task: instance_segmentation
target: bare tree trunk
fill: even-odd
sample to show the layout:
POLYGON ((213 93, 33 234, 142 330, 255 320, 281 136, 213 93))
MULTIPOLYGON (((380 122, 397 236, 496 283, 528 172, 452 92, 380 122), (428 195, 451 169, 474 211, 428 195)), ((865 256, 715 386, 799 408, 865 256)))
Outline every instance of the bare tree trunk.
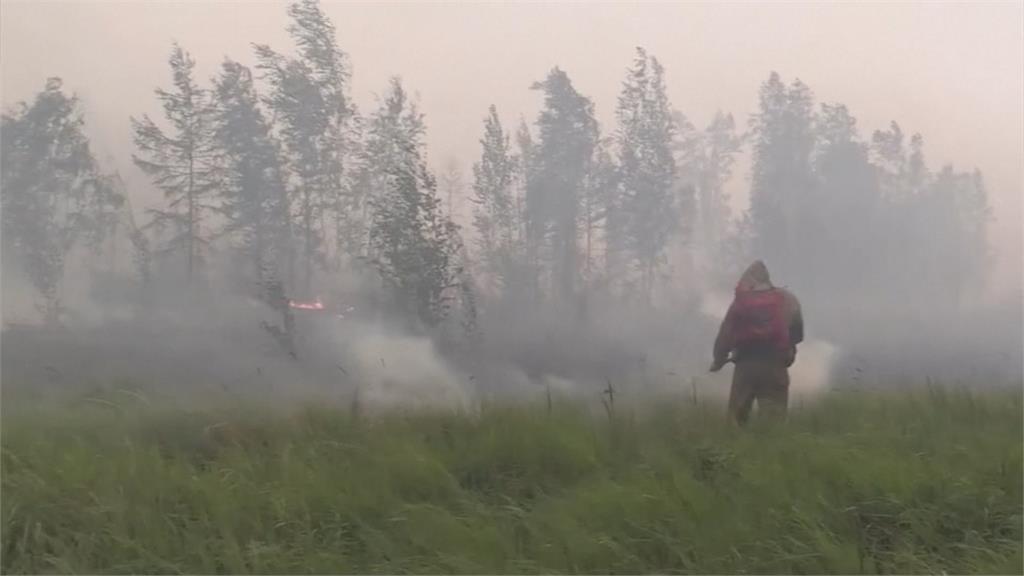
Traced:
POLYGON ((592 232, 593 228, 592 213, 593 209, 590 196, 588 195, 585 207, 585 212, 584 216, 586 224, 585 225, 585 271, 587 282, 591 281, 592 277, 591 258, 592 260, 592 232))
POLYGON ((326 216, 325 211, 321 208, 319 216, 320 217, 321 229, 324 235, 325 263, 330 261, 329 258, 329 253, 325 252, 329 249, 328 234, 326 224, 326 216))
POLYGON ((195 215, 194 174, 194 161, 192 152, 190 151, 188 157, 188 186, 187 193, 188 199, 187 236, 187 280, 189 285, 193 283, 194 261, 193 263, 194 251, 195 215))
POLYGON ((307 293, 311 290, 312 272, 312 257, 313 253, 312 240, 312 209, 310 192, 307 188, 303 194, 303 223, 304 245, 304 265, 303 290, 307 293))

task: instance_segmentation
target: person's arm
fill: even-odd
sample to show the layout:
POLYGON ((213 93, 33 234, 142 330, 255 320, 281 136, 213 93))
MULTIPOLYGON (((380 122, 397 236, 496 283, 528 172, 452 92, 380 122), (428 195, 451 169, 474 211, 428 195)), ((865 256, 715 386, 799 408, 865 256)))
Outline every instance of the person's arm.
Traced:
POLYGON ((734 305, 730 305, 725 317, 721 324, 714 344, 713 353, 713 361, 710 371, 715 373, 724 366, 735 344, 734 339, 733 327, 734 305))
POLYGON ((786 299, 787 306, 789 341, 789 346, 784 358, 785 367, 790 368, 795 362, 797 350, 796 346, 804 340, 804 329, 801 306, 795 296, 788 291, 784 291, 786 299))
POLYGON ((789 317, 789 329, 790 343, 794 346, 804 341, 804 325, 800 303, 795 296, 787 291, 787 299, 789 303, 790 312, 789 317))

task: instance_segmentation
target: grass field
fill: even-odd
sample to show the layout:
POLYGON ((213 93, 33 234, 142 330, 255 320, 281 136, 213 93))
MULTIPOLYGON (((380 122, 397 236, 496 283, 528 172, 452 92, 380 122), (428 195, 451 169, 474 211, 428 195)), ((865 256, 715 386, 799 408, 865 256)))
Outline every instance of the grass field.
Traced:
POLYGON ((419 413, 355 417, 345 409, 316 408, 285 413, 242 407, 196 411, 158 410, 111 399, 87 408, 7 412, 2 431, 2 566, 4 573, 72 572, 165 573, 551 573, 1022 573, 1022 403, 1020 391, 976 393, 934 389, 910 394, 833 393, 815 405, 794 412, 786 425, 738 430, 724 424, 720 407, 669 403, 596 415, 568 403, 490 406, 473 415, 419 413))

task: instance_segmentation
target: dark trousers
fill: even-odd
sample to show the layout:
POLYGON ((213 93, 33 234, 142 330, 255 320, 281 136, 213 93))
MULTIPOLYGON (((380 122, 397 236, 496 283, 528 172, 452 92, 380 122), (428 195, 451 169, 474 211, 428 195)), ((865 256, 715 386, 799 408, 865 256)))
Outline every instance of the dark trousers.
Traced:
POLYGON ((789 382, 788 371, 782 359, 771 357, 752 357, 736 361, 728 406, 729 416, 741 425, 747 422, 755 400, 757 401, 759 411, 772 419, 783 420, 787 410, 789 382))

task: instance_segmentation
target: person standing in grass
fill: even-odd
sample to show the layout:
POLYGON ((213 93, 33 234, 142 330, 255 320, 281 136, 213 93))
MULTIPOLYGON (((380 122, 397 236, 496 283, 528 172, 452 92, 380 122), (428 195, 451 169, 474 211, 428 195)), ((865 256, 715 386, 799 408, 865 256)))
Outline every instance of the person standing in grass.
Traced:
POLYGON ((786 290, 772 285, 767 268, 762 261, 757 260, 748 267, 736 285, 734 299, 723 320, 714 344, 714 359, 709 371, 718 372, 731 358, 735 365, 727 412, 739 424, 746 424, 755 399, 760 410, 777 418, 783 418, 787 409, 789 382, 788 368, 795 362, 797 344, 803 341, 803 320, 799 302, 793 294, 786 290))

